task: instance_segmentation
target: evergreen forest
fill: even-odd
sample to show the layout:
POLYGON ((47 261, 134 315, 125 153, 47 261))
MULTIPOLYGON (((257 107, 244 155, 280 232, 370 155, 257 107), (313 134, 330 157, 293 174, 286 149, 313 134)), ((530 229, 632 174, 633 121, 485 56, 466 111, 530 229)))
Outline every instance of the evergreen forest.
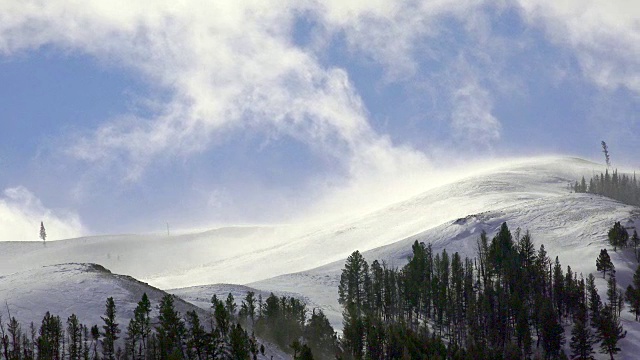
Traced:
POLYGON ((587 182, 583 176, 580 182, 576 181, 572 189, 577 193, 590 193, 605 196, 629 205, 640 206, 640 185, 637 180, 635 174, 631 175, 627 174, 619 174, 616 169, 610 175, 608 168, 604 174, 595 175, 587 182))

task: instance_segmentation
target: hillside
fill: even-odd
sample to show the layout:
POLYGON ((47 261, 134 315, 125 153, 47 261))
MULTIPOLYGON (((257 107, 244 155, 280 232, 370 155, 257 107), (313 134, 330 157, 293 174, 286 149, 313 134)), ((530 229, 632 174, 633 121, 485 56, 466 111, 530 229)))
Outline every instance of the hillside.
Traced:
MULTIPOLYGON (((449 183, 414 197, 360 217, 326 224, 297 224, 284 226, 223 228, 203 233, 167 237, 166 235, 147 236, 131 235, 92 237, 52 242, 47 244, 6 242, 0 243, 0 275, 40 266, 68 262, 90 262, 102 264, 116 272, 126 274, 161 288, 175 288, 218 283, 249 283, 285 274, 308 270, 342 260, 356 248, 364 252, 417 236, 429 236, 430 231, 475 214, 486 214, 492 218, 490 227, 501 220, 515 219, 514 227, 528 228, 541 239, 543 229, 551 242, 567 234, 559 227, 564 223, 578 225, 584 218, 583 206, 594 215, 599 223, 630 217, 631 208, 602 198, 571 194, 568 185, 578 177, 602 170, 600 165, 574 158, 558 157, 545 157, 507 161, 464 173, 449 183), (545 217, 552 221, 549 225, 542 225, 545 217)), ((574 227, 574 240, 578 242, 598 240, 590 237, 598 226, 590 220, 584 231, 574 227)), ((453 227, 442 234, 442 240, 457 233, 453 227)), ((471 231, 474 218, 470 217, 470 223, 459 227, 471 231)))
MULTIPOLYGON (((46 311, 59 316, 65 324, 68 316, 75 313, 81 322, 90 326, 96 324, 100 326, 104 324, 100 317, 104 315, 106 298, 113 297, 116 305, 117 320, 123 333, 143 293, 147 294, 152 305, 151 319, 158 317, 158 303, 167 293, 128 276, 114 274, 100 265, 90 264, 70 263, 43 267, 0 277, 0 300, 3 305, 2 313, 3 321, 7 321, 7 313, 16 318, 23 325, 23 329, 28 329, 28 325, 31 321, 38 327, 46 311)), ((177 297, 174 308, 183 316, 189 311, 196 310, 202 319, 209 319, 210 313, 207 308, 201 308, 177 297)), ((266 354, 276 359, 284 359, 289 358, 273 345, 262 341, 267 349, 266 354)))
MULTIPOLYGON (((141 297, 146 292, 154 308, 159 304, 160 300, 167 293, 127 276, 114 274, 100 265, 94 264, 70 263, 43 267, 0 277, 0 300, 7 305, 11 314, 23 323, 27 324, 32 321, 36 324, 40 323, 45 312, 49 311, 65 319, 74 312, 82 322, 89 325, 102 324, 101 317, 105 309, 105 302, 108 297, 113 297, 116 305, 118 318, 127 319, 133 316, 133 311, 141 297)), ((176 309, 182 313, 195 309, 192 305, 183 301, 176 301, 176 309)), ((3 309, 2 313, 6 315, 7 310, 3 309)))
MULTIPOLYGON (((616 220, 628 227, 636 227, 640 220, 639 209, 599 196, 572 193, 568 185, 579 178, 602 170, 599 165, 576 158, 545 157, 510 161, 468 173, 448 183, 361 217, 320 225, 297 224, 285 226, 224 228, 196 234, 173 236, 129 235, 82 238, 46 243, 0 242, 0 275, 21 270, 25 272, 0 278, 0 289, 23 289, 16 291, 0 290, 0 299, 11 298, 16 305, 16 312, 42 308, 38 295, 47 292, 40 287, 73 284, 77 290, 60 295, 60 313, 68 312, 68 304, 85 296, 83 284, 93 284, 101 276, 111 280, 98 283, 113 284, 102 292, 101 287, 90 292, 96 297, 94 306, 85 301, 86 307, 102 309, 107 290, 131 299, 140 298, 136 285, 121 285, 113 279, 133 279, 114 276, 88 265, 63 265, 35 270, 39 266, 75 261, 87 261, 106 264, 115 271, 133 276, 158 287, 167 289, 206 309, 211 295, 231 292, 240 296, 250 288, 237 285, 209 285, 220 283, 245 284, 266 294, 272 291, 302 298, 312 307, 322 307, 335 328, 341 329, 341 309, 337 302, 337 283, 346 257, 357 248, 370 260, 379 259, 394 267, 403 266, 415 240, 432 244, 435 251, 446 250, 473 257, 477 238, 484 229, 491 237, 504 221, 514 231, 518 228, 530 230, 537 248, 543 242, 549 255, 558 256, 563 265, 585 275, 595 271, 595 259, 600 249, 606 246, 606 231, 616 220)), ((616 267, 620 286, 626 286, 637 264, 628 252, 610 252, 616 267)), ((623 316, 624 326, 631 331, 621 344, 628 354, 640 351, 640 327, 626 311, 623 316)), ((598 276, 597 285, 603 297, 606 289, 604 281, 598 276)))

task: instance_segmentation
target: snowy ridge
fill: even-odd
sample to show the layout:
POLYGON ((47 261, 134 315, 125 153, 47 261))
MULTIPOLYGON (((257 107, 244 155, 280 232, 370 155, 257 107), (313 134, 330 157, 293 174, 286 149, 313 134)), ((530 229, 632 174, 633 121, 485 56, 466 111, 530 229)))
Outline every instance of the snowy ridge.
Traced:
MULTIPOLYGON (((308 270, 344 259, 354 250, 367 251, 400 241, 474 214, 520 214, 523 221, 510 226, 528 228, 538 234, 543 233, 527 225, 529 216, 546 216, 553 221, 572 221, 569 217, 580 217, 581 209, 572 214, 566 202, 583 195, 570 194, 568 185, 580 177, 604 170, 601 166, 580 159, 561 157, 545 157, 504 162, 479 171, 475 170, 446 184, 409 199, 360 217, 327 224, 298 224, 285 226, 224 228, 196 234, 174 236, 160 235, 130 235, 82 238, 48 243, 10 242, 0 243, 0 275, 32 268, 30 267, 70 262, 84 262, 99 263, 119 273, 127 274, 161 288, 173 288, 222 283, 245 284, 285 274, 308 270), (534 214, 536 208, 540 209, 538 215, 534 214), (556 210, 566 212, 560 215, 556 210)), ((629 208, 609 201, 609 209, 620 215, 627 213, 629 208)), ((596 198, 594 203, 586 201, 578 206, 601 206, 596 198)))
MULTIPOLYGON (((125 326, 122 320, 132 318, 134 309, 145 291, 155 309, 165 292, 127 276, 114 274, 100 265, 94 264, 69 263, 43 267, 0 277, 0 300, 8 306, 8 311, 24 325, 32 321, 38 325, 47 310, 53 315, 59 315, 63 321, 74 312, 80 321, 89 326, 103 323, 100 317, 104 314, 106 298, 113 297, 116 305, 118 320, 125 326)), ((175 308, 183 314, 187 311, 194 310, 194 306, 177 298, 175 308)), ((6 316, 7 308, 1 311, 6 316)))
MULTIPOLYGON (((182 296, 205 308, 214 293, 224 295, 231 291, 240 299, 249 288, 234 285, 194 286, 221 283, 243 284, 266 293, 288 294, 305 299, 310 306, 322 306, 335 328, 341 328, 341 310, 337 302, 337 283, 346 257, 355 250, 360 250, 369 260, 378 259, 398 268, 404 264, 415 240, 432 244, 435 251, 459 252, 464 256, 474 257, 477 238, 483 229, 492 237, 502 222, 507 222, 513 233, 518 228, 530 231, 537 248, 542 242, 550 256, 558 256, 564 268, 568 265, 577 273, 595 273, 595 260, 601 248, 607 247, 606 232, 616 220, 630 228, 640 225, 640 209, 599 196, 572 193, 569 185, 582 176, 588 178, 605 170, 603 166, 576 158, 558 157, 544 157, 505 162, 482 171, 477 171, 411 198, 363 216, 323 225, 291 225, 287 226, 226 228, 198 234, 174 236, 120 236, 85 238, 48 243, 0 243, 0 274, 51 264, 73 261, 94 262, 104 264, 115 271, 133 276, 182 296)), ((629 252, 610 252, 616 267, 619 286, 626 287, 637 264, 629 252)), ((640 328, 626 309, 622 320, 630 335, 620 343, 626 354, 640 354, 640 328)), ((598 276, 596 285, 605 299, 606 283, 598 276)), ((0 291, 0 301, 7 295, 0 291)), ((104 304, 105 296, 99 303, 100 309, 104 304)), ((6 285, 0 283, 0 289, 6 289, 6 285)))
MULTIPOLYGON (((95 324, 100 326, 104 324, 100 317, 104 314, 106 298, 113 297, 116 305, 117 315, 116 320, 119 324, 123 335, 135 308, 143 293, 147 294, 152 306, 151 319, 157 318, 160 299, 168 293, 128 276, 114 274, 100 265, 93 264, 69 263, 43 267, 0 277, 0 300, 3 304, 2 313, 4 322, 8 322, 8 313, 21 323, 23 330, 27 330, 31 321, 38 328, 46 311, 59 316, 64 325, 71 314, 76 314, 81 322, 89 327, 95 324)), ((208 324, 210 313, 207 309, 196 306, 180 298, 176 298, 173 304, 182 317, 189 311, 197 311, 204 324, 208 324)), ((260 340, 266 347, 266 358, 260 355, 259 358, 266 359, 273 355, 273 359, 286 359, 291 358, 274 345, 260 340)), ((120 341, 124 341, 122 335, 120 341)))

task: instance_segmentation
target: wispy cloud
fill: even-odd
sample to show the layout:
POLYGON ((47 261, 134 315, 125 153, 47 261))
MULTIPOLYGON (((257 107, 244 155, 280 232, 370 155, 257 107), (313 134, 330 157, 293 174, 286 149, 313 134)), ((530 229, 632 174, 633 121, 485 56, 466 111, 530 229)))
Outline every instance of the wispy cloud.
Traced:
POLYGON ((519 1, 524 14, 532 25, 543 27, 550 38, 557 43, 570 46, 574 51, 584 74, 598 85, 608 89, 623 87, 640 94, 640 3, 632 0, 603 1, 591 0, 585 1, 581 0, 559 1, 544 0, 535 2, 527 1, 519 1))
MULTIPOLYGON (((128 114, 101 126, 91 135, 80 138, 68 150, 73 156, 92 162, 120 163, 126 170, 125 177, 133 181, 140 176, 148 164, 161 154, 181 155, 205 150, 215 137, 221 137, 227 131, 252 128, 295 138, 324 153, 344 162, 347 168, 357 167, 354 161, 377 163, 375 159, 362 159, 364 154, 378 157, 385 148, 378 146, 385 140, 369 126, 364 108, 345 71, 320 66, 313 53, 304 51, 291 44, 291 29, 296 11, 293 3, 276 7, 263 2, 223 3, 204 8, 192 3, 168 4, 159 2, 141 6, 128 2, 112 3, 107 6, 90 2, 74 3, 52 1, 47 3, 34 2, 6 5, 3 14, 12 14, 0 27, 0 50, 7 54, 48 44, 72 51, 87 53, 113 65, 131 68, 145 75, 150 82, 171 93, 170 99, 152 118, 128 114)), ((411 158, 416 151, 387 144, 385 156, 397 156, 396 161, 402 162, 407 152, 411 158)))

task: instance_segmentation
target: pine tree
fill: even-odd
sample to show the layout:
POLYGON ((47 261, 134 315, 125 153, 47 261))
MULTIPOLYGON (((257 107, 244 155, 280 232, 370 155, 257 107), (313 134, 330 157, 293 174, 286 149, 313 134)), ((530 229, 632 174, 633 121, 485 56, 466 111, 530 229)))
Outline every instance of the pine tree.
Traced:
POLYGON ((542 307, 541 317, 542 329, 542 340, 544 351, 548 358, 558 358, 562 352, 562 346, 565 342, 564 335, 564 330, 560 324, 557 311, 554 311, 552 303, 546 298, 542 307))
MULTIPOLYGON (((5 356, 8 356, 7 360, 20 360, 21 358, 22 334, 21 327, 19 323, 15 317, 11 317, 9 322, 7 325, 7 334, 3 337, 4 349, 5 356)), ((1 324, 2 319, 0 318, 0 333, 4 333, 4 328, 1 324)))
POLYGON ((585 360, 593 359, 592 354, 596 353, 595 352, 592 345, 597 341, 587 324, 587 307, 581 306, 577 312, 574 320, 574 324, 571 335, 570 347, 572 351, 572 359, 585 360))
POLYGON ((97 325, 95 325, 91 328, 91 332, 92 344, 93 352, 92 359, 97 360, 101 359, 100 358, 98 352, 98 345, 100 337, 100 333, 99 329, 97 325))
POLYGON ((232 294, 230 293, 229 293, 226 300, 225 301, 225 307, 230 316, 231 319, 234 319, 236 314, 237 306, 235 302, 235 300, 232 294))
POLYGON ((640 262, 640 254, 638 251, 638 246, 640 246, 640 238, 638 235, 636 230, 634 229, 633 235, 632 235, 631 239, 631 243, 634 247, 634 253, 636 257, 636 260, 640 262))
POLYGON ((363 320, 365 301, 367 296, 366 281, 368 274, 368 265, 366 261, 359 251, 355 251, 346 260, 345 267, 342 271, 340 282, 338 289, 339 297, 339 302, 343 307, 343 333, 345 345, 352 353, 354 357, 358 359, 362 358, 363 353, 363 333, 364 327, 363 320))
POLYGON ((608 152, 608 147, 605 141, 601 141, 602 151, 604 153, 606 165, 607 165, 607 168, 611 167, 609 151, 608 152))
POLYGON ((103 338, 102 342, 103 358, 107 360, 115 360, 115 341, 120 338, 117 336, 120 332, 119 325, 116 321, 116 306, 113 297, 109 297, 106 302, 106 309, 104 314, 105 316, 100 318, 104 321, 102 336, 103 338))
POLYGON ((228 312, 225 307, 224 303, 218 299, 216 295, 213 295, 211 301, 214 315, 214 319, 216 320, 217 329, 223 339, 227 336, 230 329, 230 316, 228 312))
POLYGON ((234 326, 233 325, 229 335, 230 355, 231 359, 245 360, 250 358, 250 340, 248 335, 245 330, 243 330, 239 323, 234 326))
POLYGON ((241 312, 250 319, 252 328, 254 326, 255 320, 256 304, 256 300, 255 293, 251 291, 248 291, 241 305, 241 312))
POLYGON ((615 273, 612 273, 609 278, 607 282, 607 300, 609 305, 614 313, 615 314, 620 312, 618 309, 618 295, 619 295, 617 287, 617 283, 615 273))
POLYGON ((39 336, 37 340, 38 355, 38 359, 60 359, 60 352, 63 335, 63 331, 62 324, 58 316, 52 316, 48 311, 44 317, 39 332, 39 336))
POLYGON ((612 360, 614 359, 613 355, 617 354, 621 350, 617 345, 618 341, 626 336, 626 331, 624 331, 616 314, 609 304, 608 304, 603 307, 601 314, 597 333, 601 340, 600 353, 609 354, 612 360))
POLYGON ((43 242, 47 240, 46 239, 47 236, 45 228, 43 223, 41 220, 40 234, 40 238, 41 240, 42 238, 43 242))
POLYGON ((174 299, 173 295, 167 294, 162 298, 158 307, 159 309, 158 324, 156 328, 158 336, 158 342, 161 358, 161 360, 177 357, 184 358, 184 352, 181 344, 185 334, 185 327, 182 321, 179 313, 175 310, 174 303, 174 299))
MULTIPOLYGON (((188 328, 187 334, 188 336, 187 345, 188 349, 192 351, 196 357, 196 359, 205 359, 204 355, 206 351, 207 340, 206 337, 206 332, 200 322, 199 317, 195 311, 188 311, 186 314, 187 318, 188 328)), ((188 356, 188 358, 193 358, 193 356, 188 356)))
POLYGON ((334 359, 337 352, 337 338, 333 328, 331 326, 329 321, 321 309, 314 309, 310 318, 306 326, 305 325, 304 337, 313 353, 316 354, 316 358, 321 359, 334 359))
POLYGON ((79 321, 76 315, 72 314, 67 321, 67 333, 69 336, 68 350, 69 356, 69 360, 79 360, 82 354, 81 352, 82 342, 81 344, 82 332, 82 326, 79 321))
POLYGON ((135 315, 130 320, 126 330, 125 343, 125 352, 127 356, 131 356, 131 359, 136 359, 136 356, 139 345, 140 335, 140 325, 135 315))
POLYGON ((625 299, 629 304, 631 310, 635 315, 636 322, 640 315, 640 264, 634 273, 633 278, 632 284, 628 285, 625 295, 625 299))
POLYGON ((608 231, 608 238, 610 243, 614 248, 614 252, 619 247, 623 248, 627 246, 628 241, 629 237, 628 233, 624 227, 622 226, 620 222, 615 222, 614 226, 608 231))
POLYGON ((134 311, 134 325, 138 338, 139 336, 138 348, 132 350, 136 351, 138 358, 143 358, 147 352, 147 343, 151 330, 150 320, 151 304, 145 291, 143 294, 134 311))
POLYGON ((602 271, 603 273, 603 279, 606 275, 606 271, 613 271, 616 269, 615 268, 608 253, 606 249, 601 249, 600 254, 596 260, 596 265, 597 271, 602 271))

